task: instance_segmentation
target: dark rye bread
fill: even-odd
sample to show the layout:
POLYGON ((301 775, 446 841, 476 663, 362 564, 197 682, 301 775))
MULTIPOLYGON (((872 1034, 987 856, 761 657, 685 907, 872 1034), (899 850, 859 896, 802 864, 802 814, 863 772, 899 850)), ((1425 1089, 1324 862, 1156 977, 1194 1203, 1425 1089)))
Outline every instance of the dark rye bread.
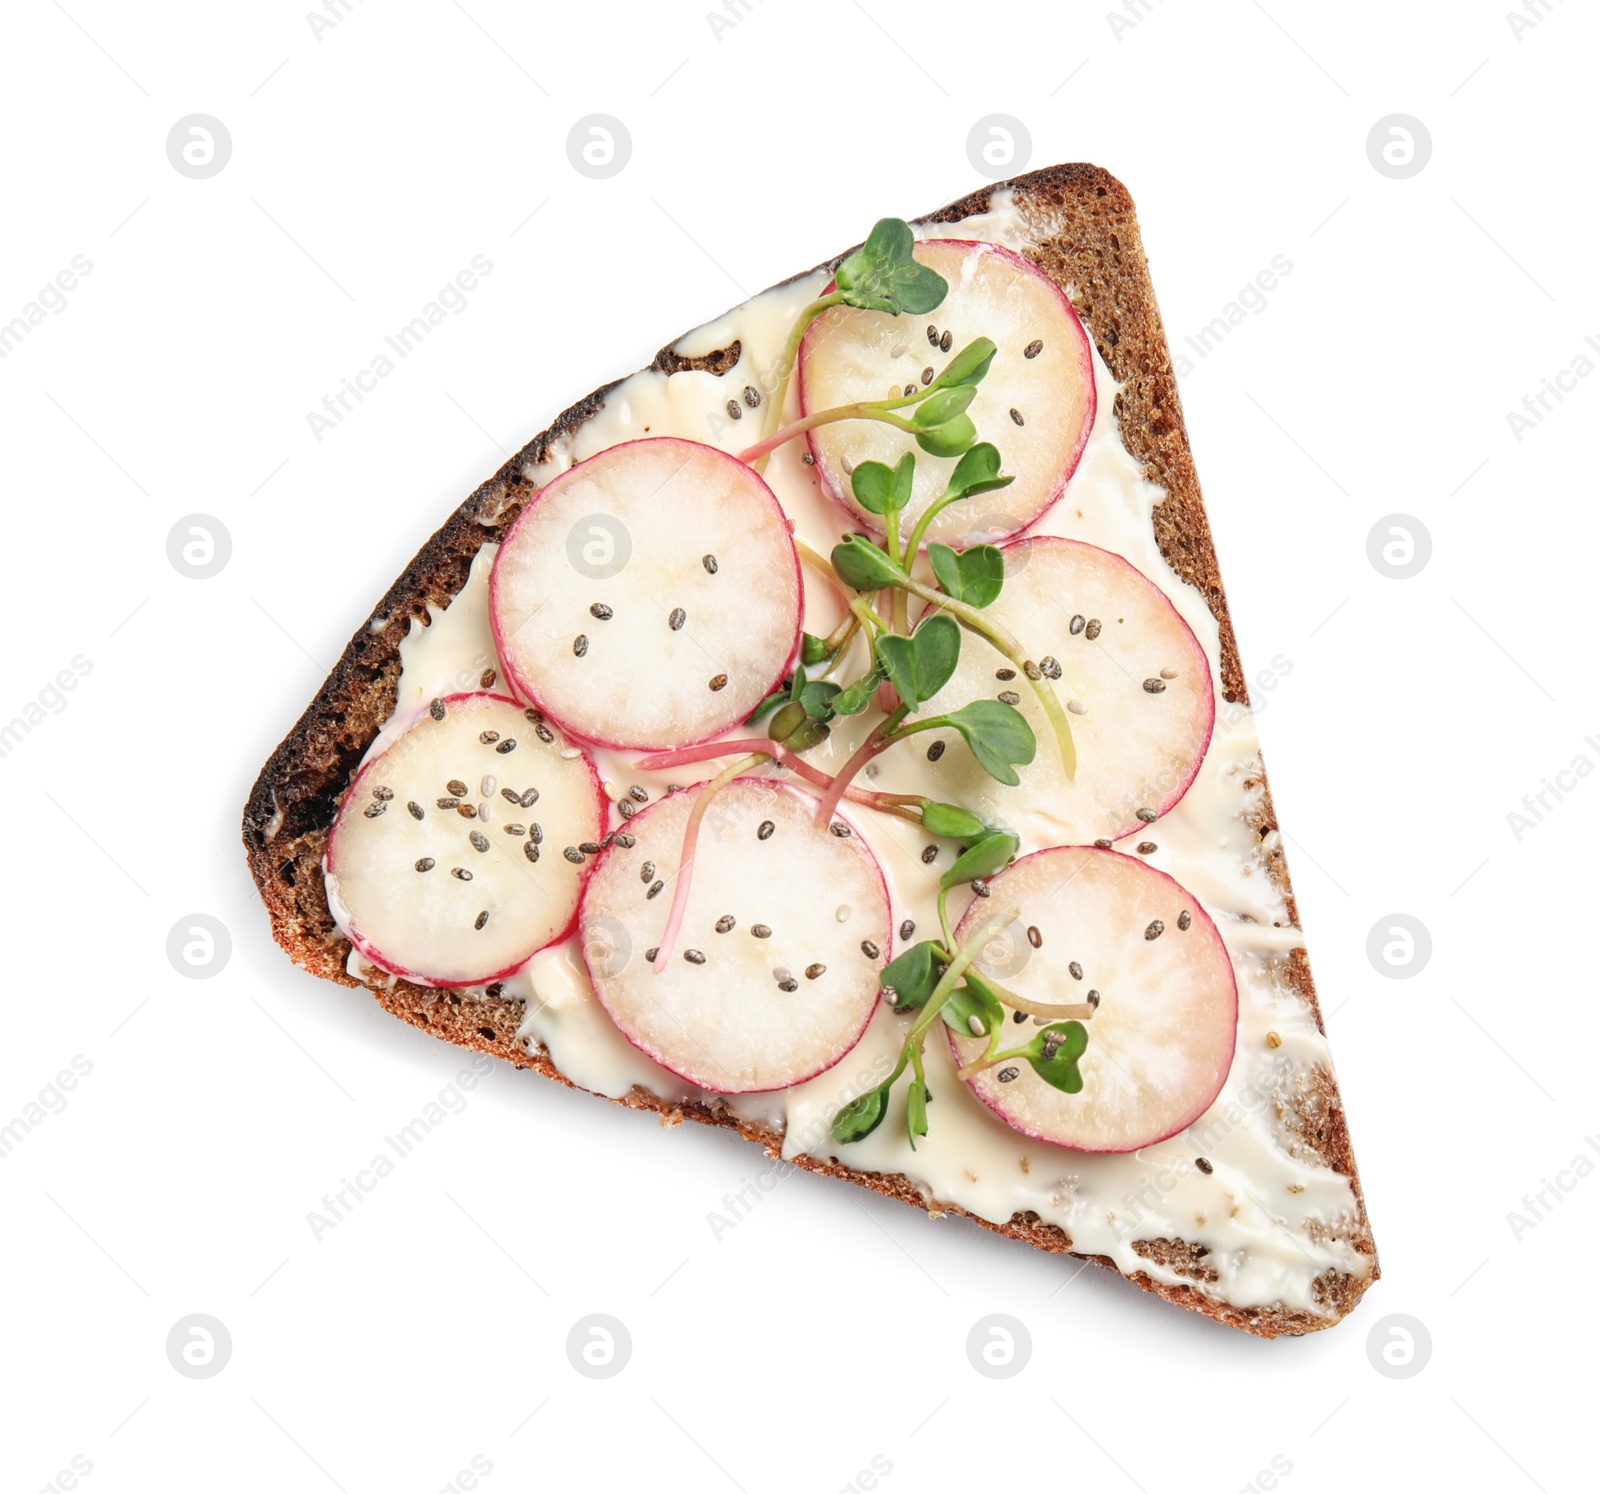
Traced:
MULTIPOLYGON (((242 823, 249 865, 271 918, 275 938, 303 969, 345 986, 359 984, 345 972, 349 947, 330 916, 320 869, 328 832, 351 774, 395 705, 400 668, 398 647, 409 622, 448 602, 465 584, 473 557, 485 541, 500 540, 534 490, 522 470, 547 458, 551 445, 603 408, 613 383, 571 406, 465 500, 421 550, 358 630, 312 703, 266 763, 251 792, 242 823)), ((1041 247, 1030 255, 1071 297, 1121 390, 1115 407, 1124 444, 1167 495, 1153 517, 1160 549, 1178 574, 1201 591, 1220 627, 1223 695, 1228 702, 1247 704, 1247 693, 1181 410, 1171 359, 1146 265, 1132 199, 1120 183, 1097 166, 1069 163, 975 192, 932 215, 931 222, 952 224, 988 209, 992 192, 1006 185, 1041 247)), ((1136 1253, 1199 1285, 1166 1285, 1141 1272, 1130 1277, 1140 1288, 1264 1338, 1326 1327, 1347 1313, 1378 1274, 1376 1260, 1366 1280, 1329 1270, 1314 1286, 1326 1316, 1279 1307, 1234 1308, 1201 1290, 1216 1274, 1195 1242, 1162 1238, 1136 1241, 1136 1253)), ((519 1044, 520 1010, 504 1000, 434 992, 400 981, 372 992, 387 1011, 437 1036, 571 1085, 545 1055, 519 1044)), ((1284 1144, 1349 1176, 1359 1207, 1354 1243, 1369 1254, 1373 1247, 1342 1106, 1332 1072, 1320 1066, 1301 1070, 1273 1102, 1284 1144)), ((798 1156, 797 1165, 861 1185, 936 1215, 963 1214, 984 1227, 1052 1252, 1072 1252, 1068 1235, 1029 1212, 997 1225, 927 1196, 910 1178, 857 1171, 834 1161, 798 1156)), ((688 1119, 735 1129, 776 1156, 783 1137, 707 1104, 672 1105, 636 1088, 619 1104, 656 1111, 665 1125, 688 1119)), ((668 375, 690 367, 722 375, 739 359, 739 344, 690 360, 666 347, 651 366, 668 375)), ((1276 971, 1280 984, 1300 997, 1323 1027, 1305 951, 1297 948, 1276 971)), ((1276 836, 1261 857, 1299 924, 1287 870, 1276 836)), ((1254 827, 1264 842, 1277 825, 1264 777, 1254 827)), ((1088 1256, 1115 1271, 1109 1257, 1088 1256)))

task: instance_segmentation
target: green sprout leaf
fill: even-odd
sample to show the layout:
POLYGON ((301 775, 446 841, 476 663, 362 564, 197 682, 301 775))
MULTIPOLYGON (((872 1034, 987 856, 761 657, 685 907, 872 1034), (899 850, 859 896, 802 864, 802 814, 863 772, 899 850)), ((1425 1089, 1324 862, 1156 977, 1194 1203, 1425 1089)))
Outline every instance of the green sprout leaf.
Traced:
POLYGON ((813 666, 823 662, 832 656, 826 639, 803 632, 801 651, 801 663, 805 666, 813 666))
POLYGON ((835 714, 834 700, 842 693, 840 686, 828 681, 817 681, 806 684, 799 696, 799 703, 809 717, 817 721, 825 721, 835 714))
POLYGON ((976 816, 961 807, 929 800, 922 805, 922 825, 933 835, 966 841, 981 839, 988 833, 988 827, 976 816))
POLYGON ((925 1006, 938 981, 940 972, 935 956, 936 942, 925 940, 909 947, 883 968, 879 977, 881 987, 892 990, 895 996, 894 1010, 901 1013, 925 1006))
POLYGON ((791 700, 782 705, 773 715, 768 729, 770 738, 779 742, 783 742, 808 721, 808 714, 803 704, 798 701, 791 700))
POLYGON ((941 890, 948 890, 965 882, 989 877, 1003 869, 1015 855, 1020 845, 1018 836, 1005 832, 995 830, 968 847, 943 876, 940 883, 941 890))
POLYGON ((965 412, 975 396, 977 390, 970 386, 961 386, 934 394, 915 405, 910 416, 913 425, 919 430, 926 430, 946 424, 965 412))
POLYGON ((886 1082, 845 1105, 837 1112, 831 1127, 833 1138, 842 1145, 862 1139, 873 1131, 882 1122, 887 1110, 891 1082, 886 1082))
POLYGON ((824 721, 808 720, 803 723, 783 741, 783 745, 795 752, 803 752, 825 740, 830 734, 830 727, 824 721))
POLYGON ((1004 558, 999 549, 988 545, 977 546, 959 553, 945 545, 934 543, 928 545, 929 561, 941 588, 951 597, 979 609, 989 606, 1000 594, 1004 580, 1004 558))
POLYGON ((928 454, 938 457, 951 457, 960 456, 971 448, 976 439, 976 428, 970 417, 963 413, 944 424, 925 430, 919 430, 916 435, 917 444, 928 454))
POLYGON ((955 671, 961 647, 960 627, 953 619, 943 614, 935 614, 924 621, 910 638, 886 634, 877 643, 878 658, 889 681, 896 689, 907 707, 914 709, 938 693, 955 671))
POLYGON ((924 1080, 913 1079, 908 1089, 906 1119, 908 1136, 912 1146, 915 1150, 915 1140, 928 1134, 928 1125, 926 1105, 930 1092, 924 1080))
POLYGON ((969 969, 963 985, 950 993, 941 1010, 941 1016, 952 1030, 965 1037, 977 1036, 971 1020, 975 1015, 982 1024, 983 1035, 989 1035, 999 1030, 1004 1024, 1004 1011, 998 999, 986 984, 969 969))
POLYGON ((1057 1089, 1071 1095, 1083 1090, 1084 1082, 1078 1067, 1078 1060, 1086 1050, 1089 1036, 1082 1022, 1072 1020, 1050 1025, 1039 1030, 1022 1053, 1039 1077, 1057 1089))
POLYGON ((961 733, 969 749, 984 771, 1003 784, 1015 787, 1020 781, 1014 766, 1032 763, 1036 752, 1036 739, 1025 718, 1015 708, 997 700, 977 700, 943 718, 946 723, 961 733))
POLYGON ((961 457, 951 475, 946 491, 946 497, 963 498, 1005 487, 1014 481, 1014 477, 1000 475, 1001 455, 992 443, 982 442, 973 446, 961 457))
POLYGON ((830 559, 835 572, 845 584, 858 591, 866 592, 881 590, 904 578, 904 573, 882 549, 859 535, 850 535, 832 550, 830 559))
POLYGON ((915 453, 907 452, 893 469, 877 461, 865 461, 855 468, 851 476, 853 494, 863 509, 879 516, 904 509, 911 499, 915 460, 915 453))
POLYGON ((944 300, 948 287, 942 276, 912 259, 914 236, 906 221, 887 217, 877 222, 864 244, 841 262, 835 274, 835 284, 847 305, 899 315, 903 312, 919 315, 933 310, 944 300))
POLYGON ((995 343, 985 337, 979 337, 962 349, 928 387, 933 391, 977 385, 986 375, 997 350, 995 343))
POLYGON ((833 714, 841 717, 856 716, 871 703, 875 691, 883 678, 882 671, 875 667, 867 673, 838 692, 831 700, 833 714))

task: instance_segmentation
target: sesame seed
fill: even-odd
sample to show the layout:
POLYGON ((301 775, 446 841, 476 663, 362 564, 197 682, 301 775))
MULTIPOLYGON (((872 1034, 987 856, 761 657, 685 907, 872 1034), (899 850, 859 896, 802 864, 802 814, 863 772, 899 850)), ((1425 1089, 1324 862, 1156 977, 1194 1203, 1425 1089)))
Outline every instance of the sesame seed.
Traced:
POLYGON ((477 916, 474 922, 474 929, 480 931, 485 927, 488 921, 489 915, 487 910, 482 910, 477 916))
POLYGON ((414 868, 418 873, 430 871, 437 864, 434 858, 424 856, 418 859, 414 864, 414 868))
POLYGON ((658 896, 663 889, 664 885, 663 881, 658 879, 650 887, 647 891, 646 896, 647 900, 651 900, 658 896))
POLYGON ((1069 699, 1066 704, 1066 708, 1071 714, 1082 716, 1088 714, 1088 707, 1084 702, 1074 699, 1069 699))
POLYGON ((717 574, 718 570, 718 563, 715 555, 709 553, 702 556, 702 563, 706 571, 710 574, 717 574))
POLYGON ((466 797, 469 792, 467 785, 459 779, 451 779, 447 784, 447 792, 459 800, 466 797))
POLYGON ((1008 667, 995 670, 995 679, 1002 681, 1010 681, 1015 679, 1016 675, 1016 670, 1008 667))
POLYGON ((826 966, 821 963, 814 963, 806 967, 805 973, 807 980, 815 980, 821 977, 826 971, 826 966))
POLYGON ((527 859, 532 863, 537 863, 540 857, 540 846, 534 841, 530 840, 524 844, 524 853, 527 859))
POLYGON ((759 939, 771 938, 772 931, 769 926, 762 923, 757 923, 751 926, 751 932, 753 936, 759 939))
POLYGON ((1180 914, 1177 920, 1177 926, 1180 931, 1186 931, 1191 927, 1192 921, 1192 916, 1188 910, 1184 910, 1180 914))
POLYGON ((726 403, 725 408, 730 419, 736 421, 742 419, 742 411, 737 401, 730 399, 726 403))
POLYGON ((1136 847, 1137 853, 1141 855, 1149 855, 1155 853, 1158 848, 1156 843, 1149 841, 1141 841, 1136 847))
POLYGON ((574 864, 582 864, 585 858, 582 852, 575 846, 569 846, 563 849, 564 858, 574 864))
POLYGON ((757 834, 758 840, 764 841, 770 838, 774 834, 775 828, 774 822, 768 820, 762 822, 758 827, 757 834))
POLYGON ((1043 342, 1039 339, 1033 339, 1024 350, 1024 357, 1030 359, 1037 357, 1043 348, 1043 342))
POLYGON ((930 864, 936 859, 938 852, 938 848, 936 844, 928 844, 923 850, 921 854, 921 859, 924 864, 930 864))
POLYGON ((852 832, 850 827, 842 822, 835 821, 830 824, 830 832, 837 837, 843 838, 847 838, 851 836, 852 832))
POLYGON ((691 948, 684 949, 683 957, 686 962, 696 965, 702 965, 706 963, 706 957, 701 951, 691 948))
POLYGON ((669 628, 674 631, 681 630, 686 620, 686 612, 680 607, 676 607, 669 613, 669 628))
POLYGON ((572 641, 572 651, 575 656, 580 658, 586 656, 589 645, 589 641, 586 635, 579 633, 572 641))
POLYGON ((1195 1164, 1198 1170, 1207 1175, 1211 1175, 1214 1171, 1213 1164, 1205 1157, 1196 1158, 1195 1164))
POLYGON ((446 709, 441 699, 435 697, 430 704, 430 715, 434 721, 444 721, 446 714, 446 709))
POLYGON ((497 731, 491 730, 486 730, 479 733, 479 739, 482 744, 491 744, 499 740, 500 735, 497 731))
POLYGON ((1012 706, 1017 706, 1020 702, 1020 696, 1018 692, 1010 690, 998 692, 997 699, 1003 703, 1012 706))
POLYGON ((424 812, 421 806, 414 800, 408 802, 407 807, 408 811, 414 819, 420 821, 424 819, 424 812))
POLYGON ((725 688, 728 682, 728 677, 726 673, 718 673, 712 677, 708 683, 709 690, 713 692, 718 692, 725 688))
POLYGON ((880 950, 877 944, 870 940, 863 940, 860 945, 862 952, 870 959, 875 960, 880 957, 880 950))
POLYGON ((1058 661, 1052 656, 1047 656, 1040 661, 1039 666, 1041 672, 1044 677, 1053 680, 1061 678, 1062 671, 1058 661))
POLYGON ((1152 823, 1156 821, 1158 817, 1158 813, 1153 809, 1146 807, 1140 807, 1136 812, 1136 816, 1141 822, 1148 823, 1152 823))
POLYGON ((1069 962, 1069 972, 1073 979, 1078 980, 1083 980, 1083 969, 1080 963, 1076 961, 1069 962))
POLYGON ((474 848, 481 853, 486 852, 490 849, 490 843, 487 837, 479 830, 470 831, 469 839, 474 848))
POLYGON ((485 669, 480 676, 480 688, 487 690, 492 689, 496 683, 497 675, 495 669, 491 667, 485 669))
POLYGON ((746 405, 752 409, 757 408, 761 401, 761 394, 754 386, 746 385, 743 391, 743 398, 746 405))
POLYGON ((1000 1070, 997 1075, 999 1082, 1004 1083, 1010 1083, 1018 1077, 1020 1070, 1015 1066, 1008 1065, 1000 1070))
POLYGON ((1042 935, 1037 926, 1030 925, 1027 929, 1027 937, 1029 944, 1035 949, 1042 947, 1042 935))
POLYGON ((926 754, 927 759, 930 763, 939 761, 946 749, 946 743, 942 740, 935 740, 928 748, 926 754))
POLYGON ((1143 688, 1145 692, 1153 695, 1163 693, 1166 689, 1166 682, 1157 676, 1143 680, 1143 688))
POLYGON ((939 340, 939 347, 942 352, 946 352, 950 351, 953 343, 953 333, 948 329, 944 331, 939 340))
POLYGON ((365 807, 364 814, 365 818, 373 819, 383 814, 387 808, 387 802, 380 800, 374 800, 365 807))
POLYGON ((715 925, 715 931, 720 934, 732 931, 736 925, 736 920, 732 914, 725 914, 718 919, 715 925))
POLYGON ((1178 678, 1178 671, 1171 668, 1164 668, 1159 671, 1160 677, 1164 680, 1170 681, 1178 678))
POLYGON ((520 796, 519 803, 521 807, 526 808, 530 807, 538 801, 540 791, 536 788, 529 788, 520 796))
POLYGON ((613 609, 608 605, 597 601, 589 606, 589 613, 598 620, 610 620, 614 616, 613 609))
POLYGON ((1069 625, 1069 632, 1074 636, 1081 634, 1084 630, 1086 625, 1086 620, 1084 616, 1080 614, 1076 614, 1071 619, 1069 625))
POLYGON ((913 937, 916 926, 914 920, 906 919, 901 924, 899 930, 899 936, 904 941, 908 941, 913 937))
POLYGON ((1011 407, 1009 410, 1010 417, 1016 426, 1021 427, 1025 425, 1024 418, 1017 408, 1011 407))
POLYGON ((457 879, 463 881, 471 881, 474 875, 467 869, 460 867, 453 867, 450 874, 457 879))
POLYGON ((1102 624, 1099 619, 1090 619, 1086 625, 1085 636, 1088 640, 1094 640, 1098 638, 1102 629, 1102 624))

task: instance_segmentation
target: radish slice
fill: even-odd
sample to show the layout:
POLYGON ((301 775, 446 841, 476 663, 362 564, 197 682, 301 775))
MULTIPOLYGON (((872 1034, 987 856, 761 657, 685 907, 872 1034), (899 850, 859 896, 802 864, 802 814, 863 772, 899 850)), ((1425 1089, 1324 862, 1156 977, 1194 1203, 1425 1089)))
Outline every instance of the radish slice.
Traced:
POLYGON ((504 695, 472 693, 444 697, 362 768, 347 793, 330 834, 324 866, 329 903, 348 938, 366 960, 423 986, 479 985, 511 973, 537 951, 569 933, 592 861, 577 848, 600 840, 607 807, 593 764, 504 695))
POLYGON ((699 838, 690 895, 674 955, 659 976, 650 967, 665 925, 687 819, 698 789, 671 794, 628 822, 636 844, 608 849, 584 895, 578 931, 597 996, 627 1039, 657 1062, 706 1090, 729 1093, 778 1089, 802 1082, 834 1064, 858 1042, 879 997, 879 971, 892 953, 889 899, 879 866, 861 836, 813 829, 816 799, 769 779, 740 779, 723 788, 708 810, 699 838))
MULTIPOLYGON (((996 906, 1020 907, 1020 917, 974 961, 979 970, 1023 997, 1060 1006, 1099 998, 1095 1015, 1087 1022, 1088 1048, 1078 1062, 1084 1088, 1071 1095, 1049 1085, 1021 1058, 979 1072, 967 1081, 978 1098, 1014 1128, 1032 1137, 1085 1151, 1126 1152, 1165 1139, 1197 1120, 1218 1096, 1232 1064, 1237 1020, 1237 991, 1232 963, 1217 928, 1188 891, 1166 875, 1118 852, 1085 847, 1059 847, 1027 856, 990 881, 991 898, 974 900, 956 930, 957 941, 976 932, 996 906)), ((950 1033, 958 1063, 969 1063, 985 1052, 985 1041, 950 1033)), ((1008 1009, 1001 1048, 1021 1047, 1036 1029, 1013 1022, 1008 1009)))
MULTIPOLYGON (((1052 821, 1055 841, 1078 844, 1130 834, 1178 802, 1191 784, 1211 738, 1216 706, 1209 662, 1198 639, 1163 592, 1128 561, 1091 545, 1055 537, 1033 537, 1004 547, 1006 577, 1000 598, 983 614, 1009 631, 1050 678, 1072 728, 1078 762, 1075 780, 1068 782, 1054 750, 1039 750, 1032 764, 1019 769, 1020 788, 996 785, 954 740, 934 768, 937 798, 966 805, 997 824, 1015 817, 1018 803, 1029 804, 1052 821)), ((977 697, 1015 694, 1040 744, 1052 741, 1048 721, 1025 677, 996 678, 1014 666, 984 641, 967 633, 956 673, 923 713, 955 709, 977 697)), ((928 742, 919 736, 913 749, 920 757, 928 742)))
POLYGON ((611 447, 557 477, 536 494, 508 533, 490 575, 491 616, 498 653, 514 690, 575 736, 603 745, 634 749, 669 748, 706 741, 744 719, 780 680, 799 642, 803 592, 791 527, 771 490, 750 467, 708 446, 673 438, 651 438, 611 447))
MULTIPOLYGON (((1028 527, 1055 503, 1079 462, 1095 417, 1096 395, 1090 340, 1066 296, 1047 276, 1016 253, 985 242, 934 240, 917 244, 914 258, 940 273, 950 285, 946 300, 925 319, 843 307, 830 308, 809 326, 800 352, 798 382, 802 411, 808 414, 862 400, 875 400, 919 382, 924 368, 943 369, 953 354, 980 335, 999 348, 968 412, 981 439, 995 443, 1003 456, 1003 470, 1017 479, 1010 486, 954 504, 932 522, 926 538, 957 547, 1009 537, 1028 527), (930 346, 929 327, 951 334, 950 349, 930 346)), ((853 420, 820 426, 807 435, 822 486, 866 531, 882 536, 882 520, 856 505, 847 473, 869 458, 893 466, 907 450, 917 453, 912 499, 899 518, 899 533, 906 537, 925 508, 944 492, 956 460, 922 453, 912 437, 880 422, 853 420)))

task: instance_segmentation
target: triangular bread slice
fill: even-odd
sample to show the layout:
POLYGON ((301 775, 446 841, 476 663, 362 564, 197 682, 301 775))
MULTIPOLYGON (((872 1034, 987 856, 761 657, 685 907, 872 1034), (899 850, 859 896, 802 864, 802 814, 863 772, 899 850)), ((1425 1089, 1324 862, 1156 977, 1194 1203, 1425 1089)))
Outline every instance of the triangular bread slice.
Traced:
MULTIPOLYGON (((789 1160, 929 1211, 956 1214, 1041 1249, 1093 1259, 1170 1301, 1260 1336, 1304 1333, 1339 1321, 1379 1273, 1344 1117, 1264 773, 1254 743, 1248 697, 1131 197, 1120 183, 1096 166, 1073 164, 1044 169, 966 196, 916 224, 920 236, 984 240, 1002 223, 1014 246, 1064 290, 1089 333, 1105 397, 1098 419, 1159 494, 1150 507, 1155 542, 1169 567, 1160 585, 1204 607, 1215 624, 1212 665, 1226 720, 1231 819, 1249 826, 1236 871, 1259 901, 1264 884, 1276 911, 1240 985, 1240 1020, 1233 1069, 1217 1101, 1190 1127, 1135 1159, 1089 1155, 1016 1137, 1015 1190, 966 1191, 948 1175, 930 1180, 916 1161, 897 1173, 852 1166, 850 1149, 813 1129, 803 1150, 789 1137, 789 1160)), ((465 591, 482 547, 501 539, 538 486, 569 462, 618 386, 609 384, 571 406, 464 501, 366 616, 313 701, 263 767, 243 816, 243 842, 277 940, 302 968, 344 986, 367 984, 387 1011, 439 1037, 637 1108, 735 1129, 776 1156, 786 1137, 759 1108, 735 1107, 708 1093, 692 1098, 562 1070, 519 1001, 498 984, 461 991, 428 989, 364 966, 334 923, 321 874, 330 825, 364 755, 396 709, 403 640, 465 591)), ((710 413, 737 399, 752 373, 740 342, 718 338, 726 320, 669 343, 650 365, 656 379, 710 375, 710 413)), ((701 411, 693 428, 668 433, 719 444, 701 411)), ((1226 926, 1262 920, 1226 907, 1211 909, 1226 926)))

